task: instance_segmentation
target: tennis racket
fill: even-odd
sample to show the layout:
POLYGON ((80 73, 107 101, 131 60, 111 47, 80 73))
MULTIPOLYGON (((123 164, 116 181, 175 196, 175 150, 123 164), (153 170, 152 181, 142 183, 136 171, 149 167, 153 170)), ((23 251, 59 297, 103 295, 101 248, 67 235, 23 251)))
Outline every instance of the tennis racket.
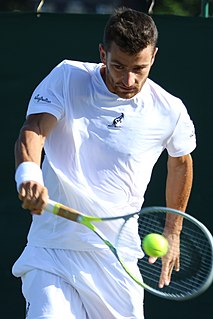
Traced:
POLYGON ((101 218, 99 217, 85 215, 74 209, 65 206, 59 203, 49 200, 47 205, 46 210, 54 214, 86 226, 94 232, 109 248, 118 260, 123 268, 132 279, 146 290, 154 295, 168 299, 177 301, 191 299, 203 293, 211 284, 213 280, 213 239, 211 234, 207 228, 199 221, 190 215, 174 209, 163 207, 152 207, 142 208, 140 212, 130 214, 122 216, 101 218), (163 288, 158 287, 161 270, 161 257, 153 265, 148 262, 149 256, 145 256, 137 262, 143 279, 139 278, 123 263, 124 257, 123 247, 130 244, 131 238, 128 234, 128 226, 131 222, 132 218, 138 218, 138 229, 141 242, 148 233, 157 233, 162 234, 164 227, 166 215, 170 213, 179 215, 183 217, 183 226, 180 238, 180 272, 173 271, 171 283, 163 288), (122 220, 123 222, 118 232, 114 246, 97 227, 98 223, 105 222, 109 222, 114 220, 122 220))

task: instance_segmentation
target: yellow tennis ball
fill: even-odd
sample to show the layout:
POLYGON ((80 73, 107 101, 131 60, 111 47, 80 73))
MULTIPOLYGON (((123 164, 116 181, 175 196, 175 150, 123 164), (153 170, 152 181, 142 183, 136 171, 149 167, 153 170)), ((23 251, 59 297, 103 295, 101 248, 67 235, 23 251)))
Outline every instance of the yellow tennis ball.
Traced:
POLYGON ((156 233, 152 233, 150 234, 149 234, 144 237, 142 245, 143 247, 144 252, 149 256, 154 257, 161 257, 167 254, 169 246, 168 244, 168 240, 162 235, 156 233))

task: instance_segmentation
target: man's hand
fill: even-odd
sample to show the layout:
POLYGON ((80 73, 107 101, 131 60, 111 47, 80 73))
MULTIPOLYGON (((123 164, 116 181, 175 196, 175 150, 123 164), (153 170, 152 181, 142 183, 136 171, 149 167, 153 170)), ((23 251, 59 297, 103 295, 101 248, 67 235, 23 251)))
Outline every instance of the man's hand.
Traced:
MULTIPOLYGON (((177 234, 168 234, 164 233, 163 235, 167 238, 169 244, 169 248, 168 253, 164 256, 162 258, 162 266, 161 273, 159 281, 159 288, 162 288, 169 285, 171 281, 172 272, 173 270, 178 271, 180 270, 180 236, 177 234)), ((157 257, 149 257, 149 263, 153 264, 157 259, 157 257)))
POLYGON ((22 207, 31 211, 32 214, 40 215, 46 206, 47 205, 48 197, 48 193, 47 188, 36 182, 32 181, 28 181, 21 184, 19 191, 19 198, 22 202, 22 207))

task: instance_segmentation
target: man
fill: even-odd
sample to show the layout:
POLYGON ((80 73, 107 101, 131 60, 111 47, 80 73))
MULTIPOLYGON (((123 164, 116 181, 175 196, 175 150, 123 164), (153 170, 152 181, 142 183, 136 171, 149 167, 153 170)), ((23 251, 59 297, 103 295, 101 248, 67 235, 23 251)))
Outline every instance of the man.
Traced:
MULTIPOLYGON (((13 268, 14 275, 22 278, 24 295, 27 305, 27 318, 100 319, 143 318, 143 289, 133 282, 108 250, 90 230, 83 226, 52 215, 45 211, 48 197, 87 214, 107 216, 130 213, 140 210, 153 167, 164 149, 168 151, 168 173, 166 189, 167 206, 185 211, 192 186, 192 159, 190 154, 195 148, 195 139, 194 128, 185 107, 181 101, 168 93, 148 78, 150 69, 155 60, 158 33, 154 22, 148 15, 130 9, 122 8, 116 11, 107 22, 104 33, 103 44, 99 45, 101 64, 65 60, 59 64, 39 85, 34 92, 30 101, 26 119, 16 144, 16 177, 17 187, 23 208, 32 211, 33 220, 29 233, 27 246, 13 268), (40 167, 43 147, 46 152, 41 171, 40 167)), ((158 283, 160 287, 170 284, 172 269, 179 270, 179 250, 174 254, 169 253, 162 260, 162 273, 158 283)), ((178 243, 182 219, 171 216, 166 220, 165 233, 171 245, 178 243)), ((128 258, 129 267, 137 269, 137 261, 142 255, 140 248, 135 246, 135 253, 128 258)), ((109 223, 101 229, 109 239, 113 241, 117 224, 109 223)), ((135 229, 132 229, 132 240, 137 236, 135 229)), ((155 258, 150 258, 149 262, 155 262, 155 258)))

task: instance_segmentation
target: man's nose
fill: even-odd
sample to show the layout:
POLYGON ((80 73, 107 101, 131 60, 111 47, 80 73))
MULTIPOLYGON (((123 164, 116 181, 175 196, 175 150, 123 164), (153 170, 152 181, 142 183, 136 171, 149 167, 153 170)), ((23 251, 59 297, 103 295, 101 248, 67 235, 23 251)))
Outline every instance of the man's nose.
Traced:
POLYGON ((123 83, 125 86, 132 87, 130 86, 134 85, 135 81, 135 76, 133 72, 126 72, 124 75, 123 79, 123 83))

